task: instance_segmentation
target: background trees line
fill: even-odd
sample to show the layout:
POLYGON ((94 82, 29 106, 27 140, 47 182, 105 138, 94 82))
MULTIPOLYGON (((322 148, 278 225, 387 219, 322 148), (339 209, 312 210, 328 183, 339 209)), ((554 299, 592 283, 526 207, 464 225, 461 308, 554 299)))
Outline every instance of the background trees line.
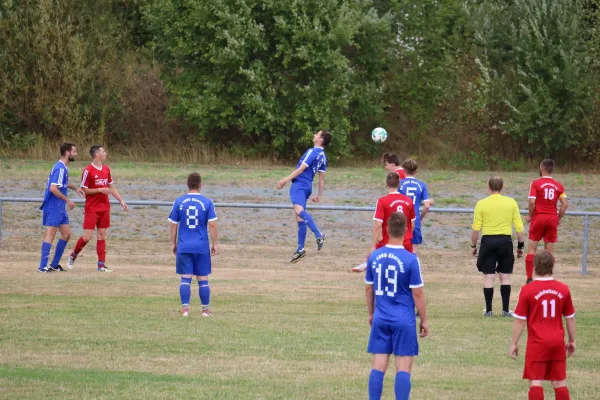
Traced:
POLYGON ((369 156, 382 150, 370 142, 368 132, 379 124, 391 132, 388 146, 407 155, 422 156, 443 164, 469 168, 519 167, 528 160, 550 155, 564 162, 597 161, 600 157, 598 77, 599 44, 597 0, 288 0, 0 0, 0 144, 4 149, 25 150, 42 142, 68 138, 82 142, 102 142, 116 149, 175 151, 182 146, 220 148, 255 156, 293 157, 319 126, 328 126, 336 135, 331 155, 338 158, 369 156))

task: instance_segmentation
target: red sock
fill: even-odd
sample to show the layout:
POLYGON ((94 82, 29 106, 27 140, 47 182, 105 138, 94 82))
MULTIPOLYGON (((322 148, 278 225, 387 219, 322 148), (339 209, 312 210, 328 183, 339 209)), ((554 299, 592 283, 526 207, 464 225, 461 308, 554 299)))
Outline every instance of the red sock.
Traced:
POLYGON ((73 252, 75 255, 76 256, 80 253, 85 246, 86 246, 87 242, 84 241, 83 237, 80 237, 78 240, 74 249, 73 252))
POLYGON ((567 386, 563 386, 565 387, 555 388, 555 396, 556 400, 570 400, 570 396, 569 391, 567 386))
POLYGON ((106 241, 104 240, 97 240, 97 250, 98 260, 99 264, 100 262, 105 263, 106 253, 106 241))
POLYGON ((531 386, 528 393, 528 400, 544 400, 544 392, 543 387, 539 386, 531 386))
POLYGON ((527 254, 525 261, 526 267, 526 271, 527 279, 532 279, 534 267, 533 260, 534 262, 534 255, 532 254, 527 254))

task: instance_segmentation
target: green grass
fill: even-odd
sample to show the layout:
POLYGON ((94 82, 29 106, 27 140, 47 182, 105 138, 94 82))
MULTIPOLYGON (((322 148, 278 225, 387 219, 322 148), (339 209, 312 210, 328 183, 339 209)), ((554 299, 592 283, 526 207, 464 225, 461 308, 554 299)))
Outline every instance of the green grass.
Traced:
MULTIPOLYGON (((121 268, 108 276, 100 276, 84 265, 63 275, 31 276, 3 262, 4 276, 0 284, 0 398, 23 399, 176 399, 180 398, 223 399, 365 399, 370 360, 365 351, 369 330, 364 306, 362 278, 339 267, 353 264, 357 251, 346 252, 323 264, 316 276, 311 261, 287 271, 260 257, 261 248, 225 248, 226 259, 218 259, 212 280, 214 318, 200 318, 198 301, 193 290, 191 318, 178 317, 178 281, 170 269, 136 264, 134 256, 124 256, 121 268), (253 252, 251 268, 239 268, 230 263, 249 251, 253 252)), ((520 378, 523 360, 515 362, 507 356, 512 320, 500 318, 481 319, 480 276, 463 271, 455 255, 440 265, 440 252, 422 255, 432 335, 420 341, 421 355, 415 362, 412 399, 475 399, 524 398, 528 386, 520 378)), ((600 333, 600 314, 595 297, 598 278, 579 278, 570 266, 566 277, 572 288, 578 313, 578 354, 568 364, 573 399, 595 399, 600 385, 593 375, 600 369, 600 353, 596 339, 600 333)), ((393 373, 387 373, 384 399, 393 398, 393 373)), ((280 257, 278 248, 271 260, 280 257)))

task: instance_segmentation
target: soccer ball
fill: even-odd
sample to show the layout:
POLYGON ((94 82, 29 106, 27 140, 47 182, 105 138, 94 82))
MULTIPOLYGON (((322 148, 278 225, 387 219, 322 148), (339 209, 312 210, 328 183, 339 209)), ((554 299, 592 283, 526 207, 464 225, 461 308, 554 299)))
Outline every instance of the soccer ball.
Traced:
POLYGON ((372 140, 377 143, 382 143, 386 141, 388 135, 385 129, 380 127, 376 127, 372 132, 372 140))

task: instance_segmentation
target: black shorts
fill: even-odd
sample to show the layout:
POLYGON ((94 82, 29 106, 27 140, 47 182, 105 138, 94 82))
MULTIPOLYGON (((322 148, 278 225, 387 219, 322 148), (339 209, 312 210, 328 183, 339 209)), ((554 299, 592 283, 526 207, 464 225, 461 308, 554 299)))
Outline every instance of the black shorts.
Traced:
POLYGON ((481 240, 481 244, 477 261, 478 270, 484 274, 495 274, 496 272, 506 274, 510 274, 513 272, 514 260, 513 245, 511 236, 507 235, 484 235, 481 240))

